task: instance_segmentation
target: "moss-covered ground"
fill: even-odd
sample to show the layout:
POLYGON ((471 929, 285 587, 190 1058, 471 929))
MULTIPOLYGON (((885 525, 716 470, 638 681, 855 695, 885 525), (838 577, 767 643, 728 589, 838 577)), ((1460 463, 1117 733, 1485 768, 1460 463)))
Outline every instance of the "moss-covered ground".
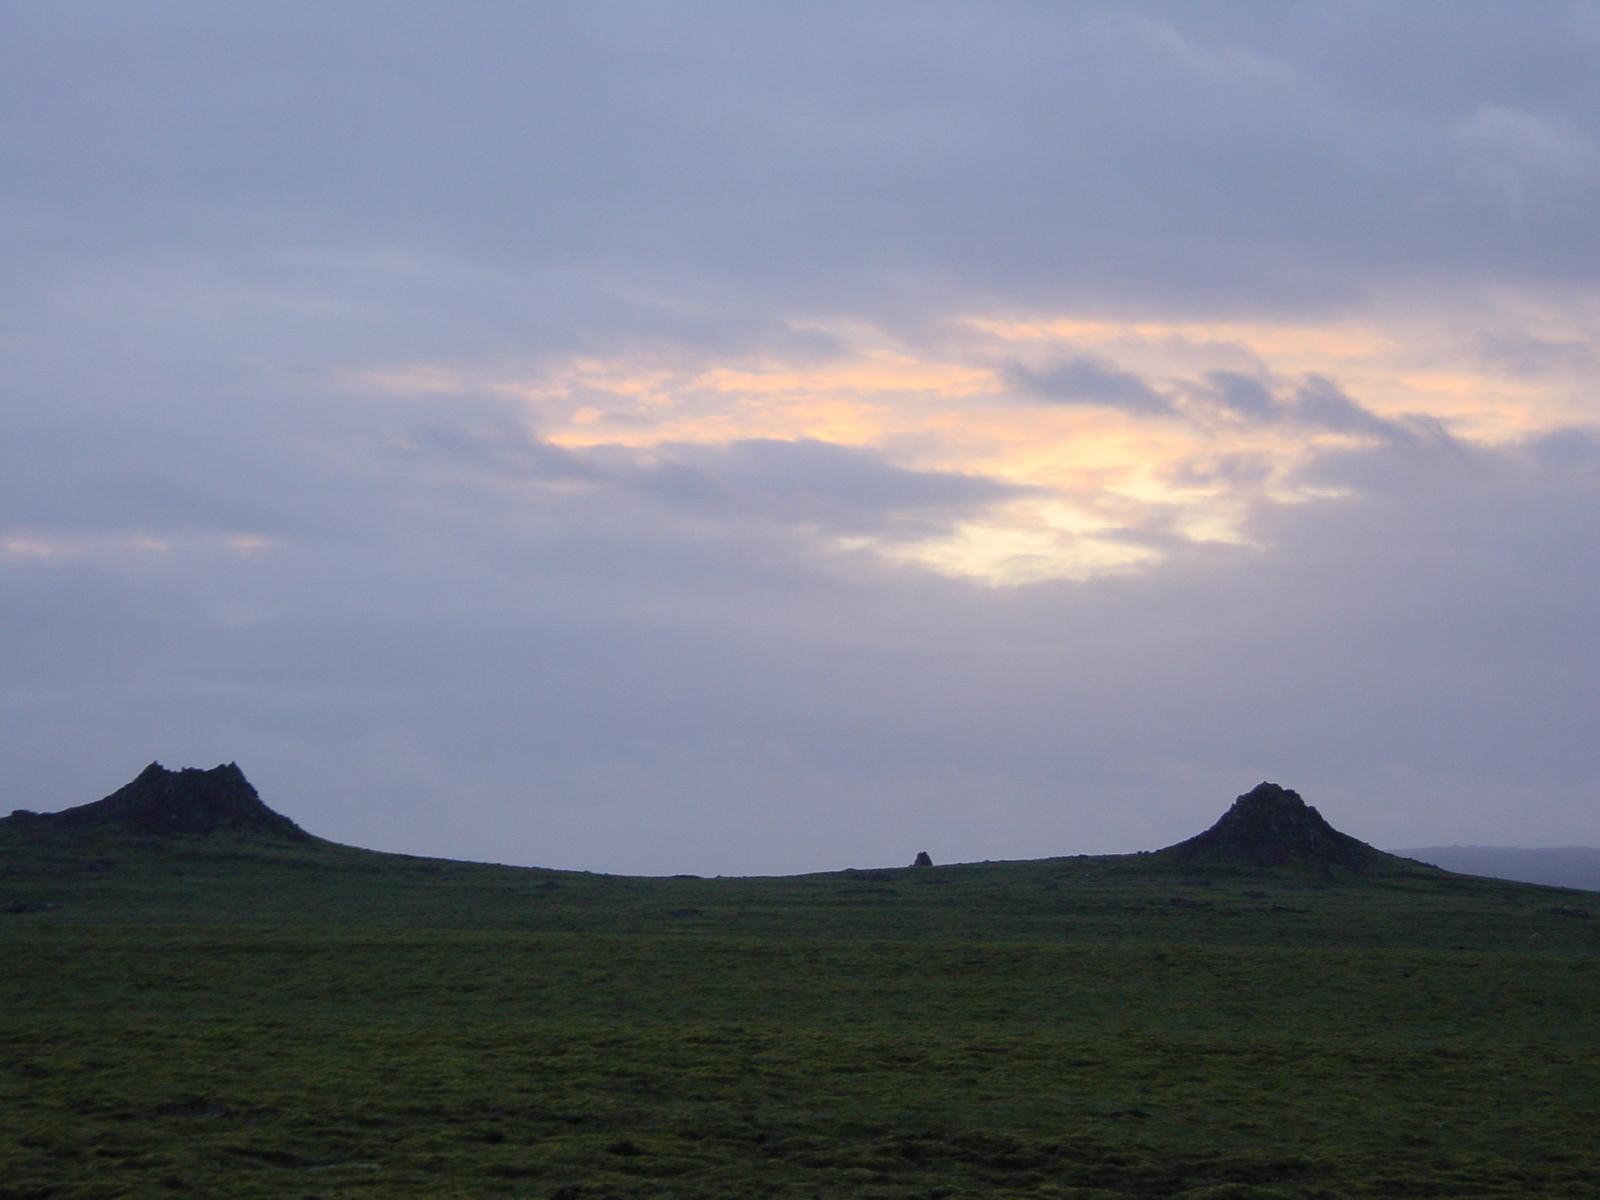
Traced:
POLYGON ((1600 937, 1582 894, 1412 871, 1358 880, 1289 872, 1183 875, 1142 868, 1137 859, 1076 859, 759 880, 636 880, 432 862, 327 848, 131 844, 9 849, 9 902, 39 908, 0 917, 0 1200, 166 1197, 622 1197, 1077 1197, 1600 1196, 1600 937))

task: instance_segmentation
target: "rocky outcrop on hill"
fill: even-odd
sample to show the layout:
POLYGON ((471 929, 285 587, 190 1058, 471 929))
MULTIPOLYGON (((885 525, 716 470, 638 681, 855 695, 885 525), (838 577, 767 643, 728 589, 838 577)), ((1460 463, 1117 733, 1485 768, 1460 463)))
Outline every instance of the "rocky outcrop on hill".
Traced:
POLYGON ((235 762, 207 770, 192 768, 170 771, 154 761, 134 780, 100 801, 48 814, 17 811, 5 823, 37 823, 57 832, 104 829, 149 836, 202 835, 223 831, 301 842, 316 840, 288 818, 266 806, 235 762))
POLYGON ((1195 860, 1263 867, 1299 864, 1366 870, 1392 858, 1373 847, 1333 828, 1314 807, 1307 805, 1297 792, 1265 781, 1251 791, 1238 797, 1229 809, 1209 830, 1153 854, 1169 861, 1195 860))

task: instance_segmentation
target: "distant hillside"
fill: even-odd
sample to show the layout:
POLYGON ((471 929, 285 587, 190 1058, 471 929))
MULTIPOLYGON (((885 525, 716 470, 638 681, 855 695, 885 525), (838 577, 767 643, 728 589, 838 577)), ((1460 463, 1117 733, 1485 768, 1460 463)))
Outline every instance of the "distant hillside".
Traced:
POLYGON ((1238 798, 1210 830, 1169 848, 1141 854, 877 868, 769 878, 632 877, 419 858, 336 845, 305 832, 265 805, 236 766, 172 771, 154 764, 129 785, 101 801, 52 814, 20 812, 0 820, 0 930, 60 924, 179 924, 231 922, 519 930, 529 933, 855 939, 1140 942, 1228 945, 1508 948, 1593 954, 1600 945, 1600 896, 1459 874, 1384 854, 1334 829, 1293 791, 1268 783, 1238 798))
POLYGON ((1600 891, 1600 848, 1580 847, 1532 849, 1468 846, 1451 846, 1396 850, 1391 853, 1425 862, 1456 873, 1547 885, 1600 891))

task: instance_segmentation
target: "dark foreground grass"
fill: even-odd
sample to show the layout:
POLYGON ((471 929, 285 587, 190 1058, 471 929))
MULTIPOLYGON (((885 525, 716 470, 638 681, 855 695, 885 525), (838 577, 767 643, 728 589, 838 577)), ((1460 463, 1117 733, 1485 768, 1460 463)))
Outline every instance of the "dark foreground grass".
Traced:
POLYGON ((1029 942, 728 936, 689 931, 626 933, 312 926, 126 926, 14 921, 0 933, 0 1199, 21 1200, 157 1197, 795 1197, 1077 1197, 1600 1196, 1600 970, 1592 953, 1379 945, 1211 945, 1052 937, 1029 942))

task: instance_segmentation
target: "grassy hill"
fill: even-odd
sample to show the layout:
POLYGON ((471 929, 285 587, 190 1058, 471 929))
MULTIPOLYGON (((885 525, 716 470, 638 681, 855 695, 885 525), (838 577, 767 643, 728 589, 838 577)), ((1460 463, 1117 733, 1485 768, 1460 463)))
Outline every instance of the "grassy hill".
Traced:
POLYGON ((1600 897, 1580 891, 1463 876, 1396 858, 1384 869, 1355 872, 1293 864, 1271 867, 1167 860, 1155 855, 1092 856, 749 878, 628 877, 428 859, 363 850, 321 841, 277 841, 230 833, 144 837, 104 831, 34 835, 0 825, 0 900, 10 924, 48 925, 240 923, 517 930, 545 932, 840 939, 1170 941, 1217 945, 1321 945, 1594 952, 1600 945, 1600 922, 1575 914, 1600 911, 1600 897))
POLYGON ((1219 836, 1182 851, 741 879, 631 878, 382 855, 254 825, 248 805, 207 831, 143 832, 99 817, 0 820, 0 956, 0 1200, 85 1200, 118 1197, 769 1197, 922 1200, 988 1196, 1208 1198, 1600 1195, 1600 895, 1467 877, 1330 841, 1298 802, 1266 797, 1267 850, 1243 796, 1219 836), (1335 846, 1335 855, 1279 854, 1285 838, 1335 846))

